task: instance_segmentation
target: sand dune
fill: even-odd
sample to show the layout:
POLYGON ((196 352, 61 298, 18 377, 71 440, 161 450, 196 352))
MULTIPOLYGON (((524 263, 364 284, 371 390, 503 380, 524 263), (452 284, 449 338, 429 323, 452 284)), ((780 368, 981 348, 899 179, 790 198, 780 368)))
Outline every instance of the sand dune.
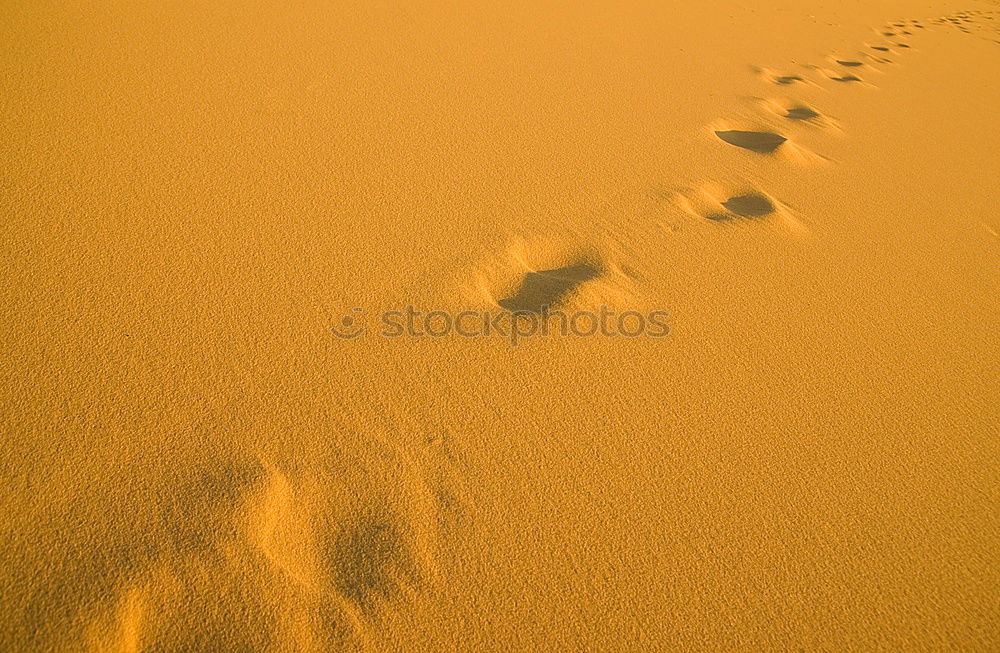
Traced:
POLYGON ((63 3, 14 2, 0 19, 3 140, 3 412, 0 649, 10 651, 996 650, 1000 644, 1000 528, 996 470, 1000 441, 1000 131, 989 118, 1000 102, 1000 5, 984 1, 552 3, 63 3))

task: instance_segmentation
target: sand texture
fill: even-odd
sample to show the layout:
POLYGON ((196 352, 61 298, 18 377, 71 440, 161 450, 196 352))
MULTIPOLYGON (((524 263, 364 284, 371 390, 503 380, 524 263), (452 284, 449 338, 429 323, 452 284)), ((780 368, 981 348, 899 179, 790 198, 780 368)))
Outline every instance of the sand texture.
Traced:
POLYGON ((2 393, 0 471, 0 651, 997 651, 1000 643, 1000 3, 977 0, 458 1, 7 1, 0 15, 0 176, 2 393), (482 328, 481 314, 546 333, 413 331, 401 324, 414 311, 482 328), (564 319, 604 313, 621 317, 617 333, 564 333, 564 319))

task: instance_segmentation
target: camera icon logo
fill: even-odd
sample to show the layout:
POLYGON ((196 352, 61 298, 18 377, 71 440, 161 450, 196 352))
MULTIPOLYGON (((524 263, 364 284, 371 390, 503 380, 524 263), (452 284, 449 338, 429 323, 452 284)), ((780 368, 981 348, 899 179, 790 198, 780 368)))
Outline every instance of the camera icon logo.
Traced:
POLYGON ((353 340, 363 335, 366 331, 365 327, 356 325, 357 320, 355 314, 363 313, 363 309, 359 307, 352 308, 352 313, 345 314, 341 317, 339 326, 331 326, 330 330, 338 339, 353 340))

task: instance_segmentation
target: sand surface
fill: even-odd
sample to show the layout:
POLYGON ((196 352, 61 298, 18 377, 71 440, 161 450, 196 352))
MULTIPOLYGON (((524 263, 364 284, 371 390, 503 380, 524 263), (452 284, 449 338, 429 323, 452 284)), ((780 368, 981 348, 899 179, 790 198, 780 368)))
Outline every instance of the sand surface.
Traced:
POLYGON ((0 15, 2 447, 0 454, 0 649, 7 651, 310 651, 997 650, 1000 646, 1000 88, 1000 4, 973 0, 821 0, 410 2, 71 2, 9 0, 0 15), (383 310, 540 311, 543 304, 565 311, 667 311, 666 336, 428 337, 381 335, 383 310))

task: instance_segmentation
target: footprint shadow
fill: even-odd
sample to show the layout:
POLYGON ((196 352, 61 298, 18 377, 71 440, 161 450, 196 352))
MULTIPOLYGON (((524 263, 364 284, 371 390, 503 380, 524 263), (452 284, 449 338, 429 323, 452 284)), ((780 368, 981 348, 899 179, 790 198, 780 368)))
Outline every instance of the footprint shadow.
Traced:
MULTIPOLYGON (((788 121, 813 128, 831 129, 835 127, 835 122, 812 105, 797 98, 789 97, 772 97, 770 98, 758 98, 757 102, 761 109, 782 120, 788 121)), ((790 142, 787 147, 782 148, 782 154, 787 150, 795 150, 795 142, 790 142)), ((717 128, 724 126, 720 124, 715 127, 717 128)), ((738 125, 724 125, 734 127, 738 125)))
POLYGON ((729 198, 721 203, 722 207, 726 209, 727 213, 722 212, 710 214, 706 216, 709 220, 722 222, 732 220, 739 217, 746 218, 760 218, 773 214, 776 209, 771 200, 762 194, 751 192, 729 198))
POLYGON ((728 144, 762 154, 771 154, 787 141, 785 137, 772 132, 731 130, 715 131, 716 136, 728 144))
POLYGON ((798 84, 809 84, 808 80, 801 74, 784 70, 755 66, 750 67, 757 74, 770 83, 781 86, 786 86, 798 84))
POLYGON ((859 76, 853 73, 825 68, 817 67, 817 71, 824 76, 832 81, 840 83, 860 83, 864 86, 864 80, 859 76))
POLYGON ((787 110, 785 117, 791 120, 802 121, 809 121, 817 118, 821 115, 811 108, 804 106, 796 106, 787 110))
POLYGON ((335 587, 340 593, 364 612, 369 614, 379 602, 393 600, 402 589, 401 584, 417 583, 419 575, 411 556, 406 538, 396 523, 389 519, 361 518, 350 524, 338 536, 330 553, 335 587))
POLYGON ((774 83, 781 85, 787 85, 803 81, 803 79, 800 75, 796 75, 779 75, 773 79, 774 83))
POLYGON ((513 313, 543 314, 550 308, 557 305, 582 284, 601 276, 602 270, 592 263, 579 263, 558 268, 527 273, 513 296, 498 300, 498 304, 503 308, 513 313))

